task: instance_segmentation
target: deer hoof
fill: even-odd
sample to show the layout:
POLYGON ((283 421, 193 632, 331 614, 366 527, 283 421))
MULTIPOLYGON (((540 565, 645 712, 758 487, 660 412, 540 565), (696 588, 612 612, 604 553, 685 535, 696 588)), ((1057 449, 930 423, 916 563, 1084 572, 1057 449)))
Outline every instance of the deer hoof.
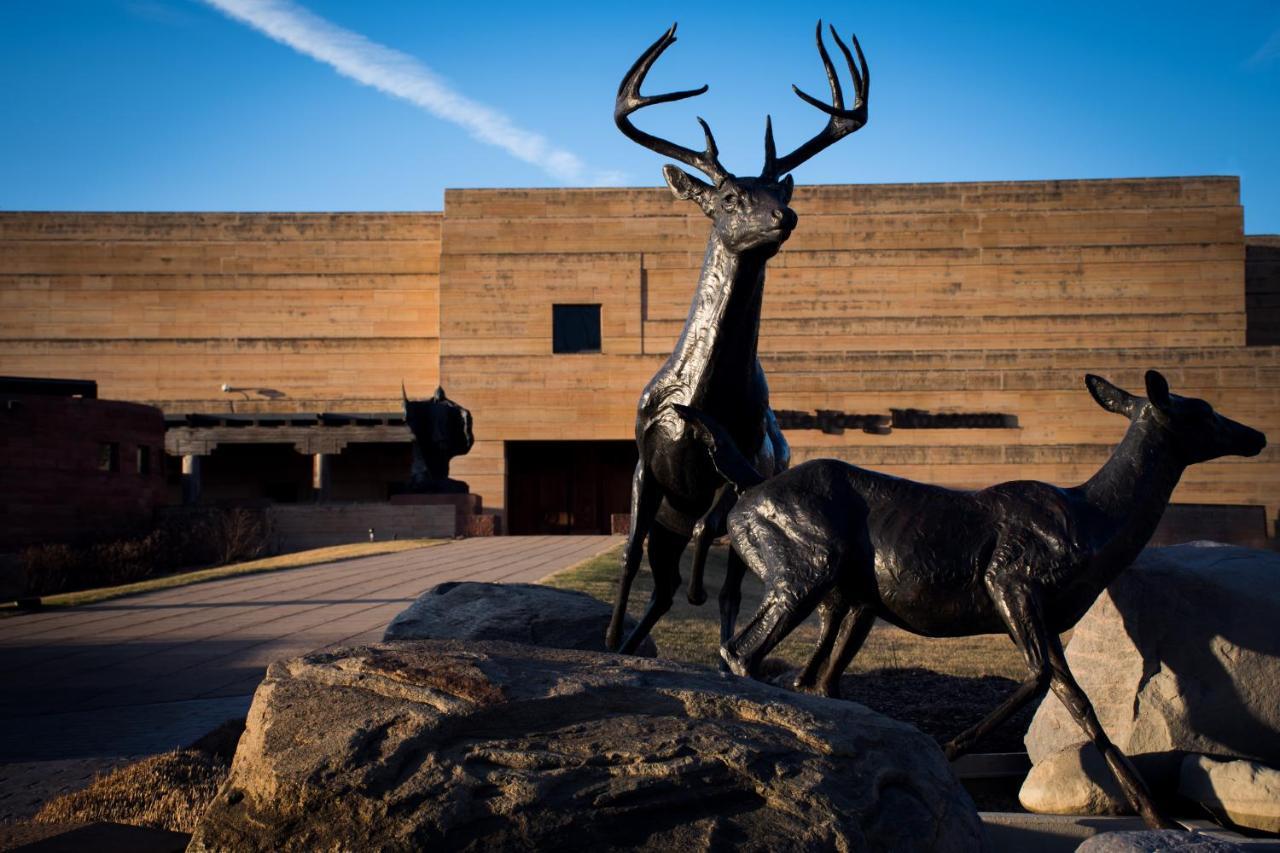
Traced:
POLYGON ((688 590, 687 599, 689 603, 696 606, 700 606, 706 602, 708 596, 705 590, 701 588, 695 589, 692 588, 688 590))
POLYGON ((793 689, 797 692, 820 697, 840 699, 840 693, 838 685, 833 685, 819 684, 812 680, 806 681, 797 678, 793 685, 793 689))
POLYGON ((739 660, 727 649, 723 647, 720 650, 720 654, 724 662, 728 667, 729 671, 740 677, 750 677, 750 674, 743 662, 739 660))

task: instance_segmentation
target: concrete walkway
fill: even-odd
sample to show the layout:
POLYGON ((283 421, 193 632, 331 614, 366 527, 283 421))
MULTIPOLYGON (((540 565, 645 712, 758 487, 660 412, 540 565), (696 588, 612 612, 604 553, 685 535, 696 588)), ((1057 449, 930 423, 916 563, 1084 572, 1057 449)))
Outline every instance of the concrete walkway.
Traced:
POLYGON ((418 550, 200 584, 61 611, 34 613, 0 621, 0 763, 151 754, 186 744, 228 718, 243 715, 268 662, 324 648, 378 641, 387 623, 425 589, 441 582, 458 580, 532 582, 622 542, 621 537, 504 537, 468 539, 418 550))

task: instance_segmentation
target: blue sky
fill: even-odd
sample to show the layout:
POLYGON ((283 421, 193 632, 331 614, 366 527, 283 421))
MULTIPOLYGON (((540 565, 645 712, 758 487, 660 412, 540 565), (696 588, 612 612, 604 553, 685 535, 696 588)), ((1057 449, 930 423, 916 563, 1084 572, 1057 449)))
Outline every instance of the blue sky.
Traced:
POLYGON ((764 115, 771 112, 780 149, 788 150, 816 131, 823 118, 790 92, 792 82, 819 96, 826 91, 812 29, 820 16, 862 39, 874 78, 868 127, 801 166, 794 175, 801 184, 1239 174, 1249 233, 1280 233, 1280 2, 1063 3, 819 2, 755 3, 443 3, 396 0, 0 0, 0 209, 139 210, 437 210, 445 187, 659 184, 662 159, 625 139, 612 124, 612 101, 621 73, 673 21, 680 21, 679 39, 650 75, 649 92, 711 84, 710 93, 691 101, 652 107, 635 119, 640 127, 700 148, 696 114, 711 122, 728 169, 754 175, 761 165, 764 115), (264 14, 286 42, 275 40, 262 32, 264 14), (309 48, 338 63, 340 69, 305 54, 309 48))

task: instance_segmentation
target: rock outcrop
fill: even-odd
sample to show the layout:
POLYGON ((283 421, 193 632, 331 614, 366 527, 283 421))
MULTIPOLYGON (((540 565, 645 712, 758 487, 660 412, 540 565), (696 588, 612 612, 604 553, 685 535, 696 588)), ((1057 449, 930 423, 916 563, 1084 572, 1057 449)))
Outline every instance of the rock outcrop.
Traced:
POLYGON ((1211 813, 1217 815, 1238 826, 1280 834, 1280 769, 1245 760, 1225 761, 1202 755, 1189 755, 1183 760, 1178 789, 1180 795, 1203 806, 1211 813))
MULTIPOLYGON (((1165 755, 1171 759, 1164 784, 1175 784, 1182 753, 1191 752, 1252 759, 1278 766, 1280 760, 1280 630, 1280 553, 1198 543, 1146 550, 1101 596, 1076 627, 1066 651, 1070 668, 1091 700, 1108 735, 1128 756, 1165 755)), ((1025 741, 1034 763, 1087 739, 1052 692, 1037 710, 1025 741)))
MULTIPOLYGON (((427 590, 411 605, 395 617, 384 634, 384 641, 423 639, 500 640, 554 648, 605 651, 604 638, 611 615, 611 607, 585 593, 533 584, 513 583, 452 582, 440 584, 427 590)), ((658 649, 651 638, 646 638, 636 652, 642 657, 655 657, 658 649)), ((636 622, 628 617, 627 630, 634 628, 636 622)))
POLYGON ((1076 848, 1076 853, 1243 853, 1243 848, 1235 844, 1210 836, 1176 830, 1151 830, 1141 831, 1107 832, 1093 836, 1076 848))
POLYGON ((194 834, 191 850, 711 850, 976 850, 983 843, 977 813, 934 742, 916 730, 856 704, 801 695, 689 665, 640 658, 494 642, 413 641, 321 653, 273 664, 257 692, 229 779, 194 834))
POLYGON ((1019 800, 1022 806, 1032 813, 1079 815, 1119 815, 1132 813, 1120 785, 1106 764, 1102 754, 1090 743, 1069 747, 1045 757, 1031 768, 1019 791, 1019 800))

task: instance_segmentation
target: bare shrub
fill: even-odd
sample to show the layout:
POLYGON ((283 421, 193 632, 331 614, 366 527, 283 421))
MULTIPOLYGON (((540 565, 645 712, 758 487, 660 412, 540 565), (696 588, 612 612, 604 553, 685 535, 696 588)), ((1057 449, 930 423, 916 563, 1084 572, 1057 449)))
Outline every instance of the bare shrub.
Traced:
POLYGON ((26 594, 34 596, 46 595, 90 584, 92 575, 90 563, 84 550, 61 544, 34 545, 23 550, 20 557, 26 594))
POLYGON ((241 508, 233 508, 216 512, 211 519, 211 532, 218 562, 222 564, 254 559, 269 554, 272 540, 271 525, 266 512, 241 508))
POLYGON ((268 554, 273 540, 271 524, 266 513, 260 510, 233 508, 224 510, 202 510, 162 515, 156 526, 145 534, 90 544, 48 544, 26 548, 20 556, 27 596, 40 596, 81 589, 130 583, 188 568, 223 564, 256 558, 268 554))
POLYGON ((154 531, 146 536, 140 538, 114 541, 93 546, 89 549, 88 558, 94 569, 95 582, 110 585, 125 584, 145 579, 155 574, 160 570, 161 543, 159 533, 154 531))

